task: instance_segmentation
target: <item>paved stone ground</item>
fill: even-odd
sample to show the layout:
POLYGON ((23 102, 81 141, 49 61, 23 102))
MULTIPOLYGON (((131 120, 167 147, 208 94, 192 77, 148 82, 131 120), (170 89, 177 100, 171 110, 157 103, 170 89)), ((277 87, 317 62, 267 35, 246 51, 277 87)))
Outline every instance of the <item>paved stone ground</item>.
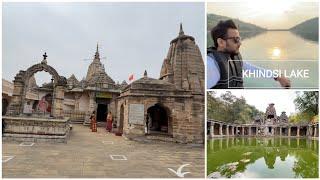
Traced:
POLYGON ((2 173, 3 177, 25 178, 38 177, 49 177, 53 178, 60 177, 85 177, 89 178, 98 177, 123 178, 127 177, 134 178, 176 178, 177 175, 167 169, 170 168, 177 170, 182 164, 191 164, 182 168, 182 172, 191 172, 184 177, 193 177, 204 178, 204 148, 181 144, 158 142, 145 143, 127 140, 125 138, 116 136, 106 132, 103 128, 99 128, 97 133, 90 132, 89 128, 81 125, 73 125, 73 129, 67 143, 36 143, 32 146, 19 146, 20 142, 3 142, 3 156, 15 156, 11 160, 2 163, 3 170, 2 173), (124 155, 128 160, 112 160, 109 155, 124 155), (108 144, 111 140, 114 144, 108 144))

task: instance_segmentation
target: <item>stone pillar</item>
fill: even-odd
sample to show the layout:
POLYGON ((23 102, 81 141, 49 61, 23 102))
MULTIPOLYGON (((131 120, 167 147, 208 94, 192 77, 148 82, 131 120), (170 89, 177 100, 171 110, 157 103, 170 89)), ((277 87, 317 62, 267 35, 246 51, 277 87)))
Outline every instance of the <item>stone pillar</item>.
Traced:
POLYGON ((291 137, 291 127, 289 125, 288 130, 288 136, 291 137))
POLYGON ((249 128, 248 132, 250 137, 251 135, 251 127, 249 125, 248 129, 249 128))
POLYGON ((227 125, 226 128, 226 135, 229 136, 229 125, 227 125))
POLYGON ((214 123, 212 122, 210 126, 210 135, 213 139, 214 135, 214 123))
POLYGON ((60 85, 56 85, 58 86, 55 86, 54 90, 53 94, 54 92, 52 103, 52 110, 51 108, 52 114, 50 114, 54 117, 63 117, 63 107, 64 93, 64 89, 65 87, 60 85))
POLYGON ((234 134, 234 128, 235 127, 231 126, 231 136, 235 135, 234 134))
POLYGON ((89 108, 87 112, 86 113, 86 119, 85 117, 84 125, 86 125, 90 124, 90 119, 89 119, 91 114, 92 114, 93 111, 96 111, 96 106, 95 97, 95 93, 93 92, 89 92, 89 108))
POLYGON ((79 111, 80 107, 80 99, 82 95, 83 94, 77 93, 75 95, 75 111, 79 111))
POLYGON ((242 129, 241 135, 244 136, 244 127, 242 125, 241 129, 242 129))
POLYGON ((301 127, 297 126, 297 137, 301 136, 300 135, 300 128, 301 127))
POLYGON ((282 136, 282 127, 280 127, 280 131, 278 132, 280 132, 280 136, 282 136))
POLYGON ((222 136, 223 135, 222 128, 223 125, 221 124, 219 124, 219 135, 222 136))
POLYGON ((14 86, 11 103, 10 103, 7 111, 7 115, 18 115, 22 113, 23 111, 23 106, 24 108, 23 102, 24 104, 23 99, 24 99, 23 96, 25 96, 24 91, 25 91, 25 87, 24 83, 22 79, 17 79, 18 74, 15 78, 14 82, 14 86))
POLYGON ((314 137, 317 137, 318 131, 317 127, 315 125, 314 132, 314 137))

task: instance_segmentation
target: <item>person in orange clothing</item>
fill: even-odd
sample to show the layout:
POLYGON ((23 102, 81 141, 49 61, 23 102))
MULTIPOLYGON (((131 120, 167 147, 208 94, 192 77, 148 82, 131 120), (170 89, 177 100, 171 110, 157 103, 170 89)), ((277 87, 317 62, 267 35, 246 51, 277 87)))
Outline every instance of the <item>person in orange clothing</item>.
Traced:
POLYGON ((112 114, 109 110, 109 113, 108 113, 106 121, 107 121, 106 124, 106 130, 109 132, 111 132, 112 128, 112 124, 113 120, 112 118, 112 114))
POLYGON ((93 117, 95 117, 95 111, 93 111, 92 114, 91 113, 89 120, 90 118, 90 129, 92 129, 93 123, 93 117))
POLYGON ((97 132, 97 123, 95 115, 92 119, 92 132, 97 132))

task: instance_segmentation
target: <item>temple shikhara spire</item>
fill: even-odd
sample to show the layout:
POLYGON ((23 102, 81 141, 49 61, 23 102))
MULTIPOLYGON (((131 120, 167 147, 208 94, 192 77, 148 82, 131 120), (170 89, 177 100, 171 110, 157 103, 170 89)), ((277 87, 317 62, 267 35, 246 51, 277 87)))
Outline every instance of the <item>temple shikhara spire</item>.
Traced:
POLYGON ((100 59, 99 51, 99 47, 98 43, 97 43, 95 55, 95 59, 101 60, 100 59))
POLYGON ((180 23, 180 26, 179 35, 184 35, 183 26, 182 28, 182 23, 180 23))

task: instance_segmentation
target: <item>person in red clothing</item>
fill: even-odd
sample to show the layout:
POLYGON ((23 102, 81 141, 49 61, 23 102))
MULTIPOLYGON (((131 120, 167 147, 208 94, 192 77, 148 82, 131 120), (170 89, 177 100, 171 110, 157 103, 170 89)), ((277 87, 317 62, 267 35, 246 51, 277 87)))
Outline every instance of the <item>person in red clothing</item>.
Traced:
POLYGON ((93 116, 92 121, 92 132, 97 132, 97 123, 96 118, 97 117, 93 116))

